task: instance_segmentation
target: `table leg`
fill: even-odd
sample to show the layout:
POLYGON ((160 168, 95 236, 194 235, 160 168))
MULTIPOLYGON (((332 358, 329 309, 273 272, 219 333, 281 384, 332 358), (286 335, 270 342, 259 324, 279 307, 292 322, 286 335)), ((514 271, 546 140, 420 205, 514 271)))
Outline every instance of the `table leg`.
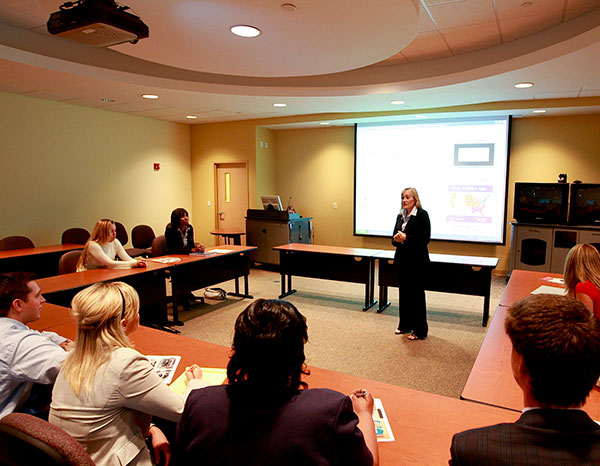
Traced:
POLYGON ((377 310, 378 314, 379 313, 383 312, 386 308, 390 306, 391 302, 388 301, 388 287, 380 284, 379 289, 379 306, 377 310))
POLYGON ((487 326, 487 324, 489 317, 490 294, 490 292, 489 291, 484 297, 484 301, 483 318, 482 326, 487 326))

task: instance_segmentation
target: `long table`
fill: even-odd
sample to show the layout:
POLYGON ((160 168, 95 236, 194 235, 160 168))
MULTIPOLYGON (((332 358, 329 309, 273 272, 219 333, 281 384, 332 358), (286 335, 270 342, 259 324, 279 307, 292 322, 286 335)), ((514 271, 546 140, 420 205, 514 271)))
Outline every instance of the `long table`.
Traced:
MULTIPOLYGON (((498 258, 455 255, 429 253, 431 263, 427 273, 425 284, 425 290, 480 296, 484 298, 482 326, 486 326, 489 318, 490 295, 491 289, 491 276, 498 263, 498 258)), ((395 251, 387 250, 377 254, 378 264, 379 296, 379 305, 378 312, 381 312, 389 306, 388 295, 388 287, 399 287, 399 278, 398 269, 393 264, 395 251)), ((409 268, 406 273, 411 273, 409 268)))
POLYGON ((78 244, 62 244, 48 246, 0 251, 0 273, 18 271, 32 272, 38 277, 46 277, 58 274, 58 263, 63 254, 67 252, 83 248, 85 246, 78 244))
POLYGON ((314 278, 318 278, 356 283, 361 283, 365 285, 365 302, 363 310, 367 310, 377 303, 374 297, 375 275, 375 256, 381 251, 373 249, 353 248, 297 243, 291 243, 272 248, 280 252, 281 294, 279 298, 285 297, 297 291, 292 288, 292 275, 314 278))
MULTIPOLYGON (((366 388, 376 397, 381 399, 395 437, 395 442, 379 442, 380 464, 384 466, 397 466, 417 464, 426 466, 447 464, 450 455, 449 451, 452 435, 463 430, 504 422, 514 422, 519 414, 512 411, 459 400, 414 390, 315 367, 310 367, 311 374, 304 378, 311 388, 325 387, 349 394, 355 388, 366 388)), ((196 363, 204 367, 226 367, 230 352, 228 347, 218 345, 177 335, 160 332, 144 326, 130 336, 137 349, 144 354, 159 355, 181 355, 182 359, 176 373, 176 377, 182 373, 186 366, 196 363)), ((71 339, 75 338, 76 330, 75 321, 63 322, 51 325, 39 330, 51 330, 71 339)), ((43 315, 48 309, 46 304, 41 311, 43 315)))
MULTIPOLYGON (((460 398, 472 401, 503 408, 519 411, 523 410, 523 399, 522 392, 513 378, 511 363, 511 353, 512 345, 509 338, 504 329, 504 322, 510 306, 520 299, 524 298, 541 285, 554 286, 558 288, 561 286, 541 279, 547 277, 563 278, 558 274, 514 270, 500 302, 505 304, 497 307, 486 335, 460 398)), ((600 390, 596 387, 591 392, 583 409, 588 412, 593 419, 600 420, 600 390)))

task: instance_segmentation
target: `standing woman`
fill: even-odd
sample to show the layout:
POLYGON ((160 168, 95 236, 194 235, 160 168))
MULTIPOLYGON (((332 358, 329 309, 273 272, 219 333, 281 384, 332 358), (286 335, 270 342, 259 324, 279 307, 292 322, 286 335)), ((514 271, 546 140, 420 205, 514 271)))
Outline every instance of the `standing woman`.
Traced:
POLYGON ((428 249, 431 233, 431 228, 428 213, 422 208, 416 188, 409 187, 402 190, 402 209, 396 221, 392 243, 396 248, 394 263, 398 270, 399 276, 399 324, 394 333, 399 334, 413 332, 408 335, 409 340, 427 339, 428 327, 426 315, 426 303, 424 285, 425 275, 430 262, 428 249))
POLYGON ((204 251, 204 246, 199 243, 194 243, 194 234, 192 225, 189 224, 189 213, 183 208, 176 208, 171 214, 171 222, 166 226, 165 235, 167 250, 167 254, 188 254, 192 252, 200 252, 204 251))
POLYGON ((600 318, 600 253, 593 245, 585 243, 581 243, 574 246, 569 252, 565 262, 564 275, 565 285, 568 295, 582 302, 598 318, 600 318))
MULTIPOLYGON (((149 360, 134 349, 128 338, 139 326, 139 299, 137 293, 131 286, 121 282, 95 283, 73 297, 72 308, 78 322, 77 336, 73 349, 67 357, 54 385, 49 421, 60 427, 76 439, 87 451, 97 466, 120 465, 151 465, 151 458, 144 439, 150 437, 155 456, 158 460, 162 452, 167 466, 170 458, 169 444, 161 430, 150 423, 152 414, 176 423, 184 409, 185 398, 176 394, 166 385, 153 368, 149 360)), ((201 371, 197 366, 193 366, 185 372, 189 380, 188 391, 205 385, 201 380, 201 371)))
POLYGON ((89 239, 85 245, 76 267, 77 272, 104 267, 109 268, 119 268, 146 267, 146 260, 137 260, 129 256, 119 241, 116 237, 116 227, 113 221, 109 219, 101 219, 96 224, 89 239), (119 261, 115 260, 118 255, 119 261))

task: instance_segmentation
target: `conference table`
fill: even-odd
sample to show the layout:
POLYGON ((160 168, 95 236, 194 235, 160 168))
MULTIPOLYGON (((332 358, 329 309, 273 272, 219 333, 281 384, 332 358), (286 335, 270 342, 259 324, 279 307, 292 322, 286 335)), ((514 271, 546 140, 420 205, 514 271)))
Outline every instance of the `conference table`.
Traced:
POLYGON ((373 306, 378 302, 374 298, 375 274, 375 256, 381 251, 374 249, 354 248, 298 243, 290 243, 272 248, 280 253, 281 292, 280 299, 296 292, 292 287, 292 275, 364 284, 365 288, 365 303, 363 308, 364 312, 373 306))
MULTIPOLYGON (((429 253, 430 263, 424 285, 426 290, 480 296, 484 297, 482 326, 486 326, 489 318, 489 313, 492 271, 496 268, 499 259, 494 257, 484 257, 457 255, 429 253)), ((377 256, 378 262, 379 300, 378 313, 384 310, 391 304, 388 300, 388 286, 399 287, 398 269, 393 263, 395 251, 391 250, 381 251, 377 256)), ((405 272, 410 274, 410 266, 405 272)))
MULTIPOLYGON (((504 422, 514 422, 519 416, 515 412, 414 390, 315 367, 309 367, 311 374, 303 377, 311 388, 328 388, 348 393, 357 388, 366 388, 377 398, 381 399, 396 441, 379 443, 380 464, 384 466, 413 465, 447 465, 452 434, 464 430, 504 422)), ((150 355, 178 355, 182 358, 176 372, 175 377, 179 376, 187 366, 195 363, 203 367, 225 368, 227 364, 231 348, 160 331, 142 326, 129 337, 140 352, 150 355)), ((57 311, 46 303, 42 308, 42 318, 46 318, 44 328, 31 324, 39 330, 50 330, 74 340, 76 333, 75 320, 65 322, 57 312, 57 322, 53 325, 44 314, 57 311)))
MULTIPOLYGON (((140 296, 140 312, 143 322, 164 325, 168 323, 166 282, 164 281, 168 271, 171 278, 173 296, 181 296, 187 292, 235 278, 235 292, 229 294, 246 298, 252 298, 248 293, 249 254, 255 247, 229 245, 226 250, 209 247, 205 254, 191 255, 172 255, 149 259, 145 268, 110 269, 102 268, 48 277, 36 280, 46 300, 57 305, 69 306, 74 294, 95 282, 123 281, 134 287, 140 296), (239 292, 239 277, 244 277, 244 293, 239 292), (220 251, 212 253, 212 249, 220 251)), ((178 321, 177 307, 179 303, 175 300, 173 304, 173 320, 178 321)))
MULTIPOLYGON (((504 329, 504 322, 510 306, 520 299, 525 297, 542 285, 551 286, 561 290, 561 285, 542 279, 547 278, 563 278, 560 274, 514 270, 508 284, 502 296, 501 303, 496 309, 484 340, 461 395, 462 399, 508 409, 520 412, 523 408, 523 397, 522 392, 512 376, 511 353, 512 346, 509 338, 504 329)), ((594 388, 590 394, 583 408, 593 419, 600 420, 600 392, 599 388, 594 388)))
POLYGON ((63 254, 74 250, 83 249, 84 246, 80 244, 61 244, 47 246, 0 251, 0 273, 19 271, 29 272, 33 273, 38 277, 44 277, 58 275, 58 263, 63 254))

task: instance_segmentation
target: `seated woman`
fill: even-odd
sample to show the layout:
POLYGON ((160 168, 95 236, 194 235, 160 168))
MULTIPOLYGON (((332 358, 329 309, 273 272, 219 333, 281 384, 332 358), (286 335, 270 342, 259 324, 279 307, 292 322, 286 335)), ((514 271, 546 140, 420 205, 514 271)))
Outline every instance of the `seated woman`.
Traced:
POLYGON ((138 260, 130 257, 116 237, 116 227, 113 221, 108 219, 102 219, 97 222, 76 266, 78 272, 102 267, 111 268, 119 268, 146 267, 146 262, 143 258, 138 260), (119 261, 115 260, 118 255, 119 261))
POLYGON ((171 221, 166 227, 165 234, 167 254, 188 254, 192 252, 200 252, 204 251, 204 246, 199 243, 194 243, 194 234, 192 225, 189 224, 189 214, 184 208, 176 208, 171 214, 171 221))
MULTIPOLYGON (((49 421, 65 430, 85 448, 96 465, 151 465, 151 458, 144 439, 150 435, 156 459, 163 453, 167 464, 170 457, 169 444, 162 432, 150 423, 151 415, 177 422, 184 408, 185 398, 176 394, 166 385, 153 368, 149 360, 133 348, 127 336, 139 327, 139 299, 136 291, 130 286, 121 282, 95 283, 73 297, 72 309, 78 320, 77 337, 73 349, 66 359, 54 385, 49 421)), ((187 370, 188 391, 206 385, 200 380, 202 373, 196 365, 187 370)))
POLYGON ((177 429, 175 456, 177 464, 195 464, 199 461, 208 465, 303 465, 378 465, 378 454, 376 436, 372 419, 373 399, 364 389, 355 391, 350 397, 329 389, 308 389, 306 383, 301 381, 302 374, 308 374, 305 365, 304 344, 308 341, 306 320, 293 305, 285 301, 259 299, 248 306, 238 317, 235 324, 232 352, 227 368, 229 385, 214 386, 191 392, 177 429))
POLYGON ((581 243, 574 246, 569 252, 565 262, 564 273, 565 286, 567 290, 567 294, 582 302, 598 318, 600 318, 600 253, 593 245, 585 243, 581 243))

